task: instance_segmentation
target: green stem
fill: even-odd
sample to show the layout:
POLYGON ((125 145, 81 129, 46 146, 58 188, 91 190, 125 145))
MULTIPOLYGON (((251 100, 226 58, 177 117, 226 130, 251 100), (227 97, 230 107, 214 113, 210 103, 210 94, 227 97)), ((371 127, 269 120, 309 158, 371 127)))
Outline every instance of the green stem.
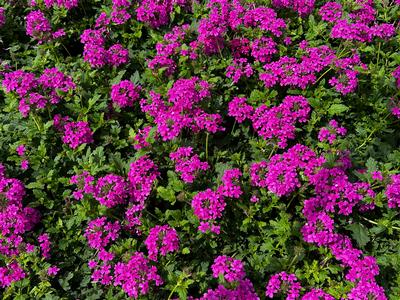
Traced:
POLYGON ((289 265, 288 270, 290 270, 290 269, 294 263, 298 256, 298 254, 296 254, 293 258, 289 265))
POLYGON ((36 126, 41 133, 41 129, 39 124, 34 114, 35 113, 31 113, 33 119, 36 125, 36 126))
POLYGON ((60 43, 62 46, 66 51, 69 56, 72 56, 68 50, 63 43, 60 43))
POLYGON ((380 54, 381 46, 381 42, 379 42, 378 45, 378 49, 377 60, 376 64, 378 67, 379 63, 380 54))
POLYGON ((236 119, 235 121, 232 128, 231 132, 231 136, 235 128, 235 126, 237 122, 236 119))
MULTIPOLYGON (((381 129, 381 127, 376 127, 378 128, 374 128, 368 136, 363 142, 360 146, 357 147, 355 151, 356 151, 362 148, 370 139, 375 132, 381 129)), ((382 121, 386 120, 390 115, 389 113, 388 115, 386 115, 382 121)))
POLYGON ((177 283, 174 287, 169 295, 167 300, 170 300, 175 291, 177 287, 181 285, 182 281, 181 277, 180 277, 177 283))
MULTIPOLYGON (((370 220, 364 217, 361 218, 368 222, 374 225, 379 225, 377 222, 370 220)), ((400 227, 392 226, 390 227, 393 229, 398 230, 400 231, 400 227)))
POLYGON ((321 75, 320 76, 316 81, 315 84, 319 82, 328 72, 332 70, 332 67, 331 67, 328 69, 321 75))
POLYGON ((277 147, 275 144, 274 146, 270 153, 268 157, 268 161, 272 156, 275 151, 276 151, 277 147))
POLYGON ((206 150, 206 161, 208 161, 208 144, 209 134, 207 131, 206 136, 206 140, 205 144, 206 150))

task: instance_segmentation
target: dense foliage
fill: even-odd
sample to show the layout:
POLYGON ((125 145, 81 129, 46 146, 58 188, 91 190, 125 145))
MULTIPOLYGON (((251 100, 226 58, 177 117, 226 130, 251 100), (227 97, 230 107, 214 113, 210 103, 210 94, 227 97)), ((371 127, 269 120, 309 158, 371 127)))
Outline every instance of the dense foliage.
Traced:
POLYGON ((175 0, 0 0, 0 204, 0 289, 3 299, 264 299, 400 299, 400 130, 400 0, 211 0, 207 1, 175 0))

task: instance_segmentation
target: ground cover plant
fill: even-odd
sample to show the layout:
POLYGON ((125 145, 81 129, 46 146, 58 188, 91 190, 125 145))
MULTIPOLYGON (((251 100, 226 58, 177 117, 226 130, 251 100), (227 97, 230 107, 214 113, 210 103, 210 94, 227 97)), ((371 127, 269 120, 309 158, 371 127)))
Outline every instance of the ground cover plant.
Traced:
POLYGON ((309 300, 329 299, 400 299, 400 29, 400 0, 344 0, 328 1, 306 0, 138 0, 0 0, 0 292, 3 299, 301 299, 309 300))

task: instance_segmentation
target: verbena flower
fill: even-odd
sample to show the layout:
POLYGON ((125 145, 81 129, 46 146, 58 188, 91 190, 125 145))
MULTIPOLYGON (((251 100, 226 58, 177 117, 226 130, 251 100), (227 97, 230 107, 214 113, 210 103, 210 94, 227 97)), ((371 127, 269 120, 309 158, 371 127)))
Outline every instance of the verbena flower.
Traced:
POLYGON ((165 256, 170 252, 176 252, 179 248, 179 237, 175 229, 169 226, 170 225, 166 225, 160 226, 158 225, 152 228, 151 228, 148 236, 144 242, 147 248, 149 254, 148 257, 150 260, 157 261, 158 259, 158 255, 165 256))
POLYGON ((213 260, 214 262, 211 267, 214 277, 217 278, 222 275, 224 279, 228 282, 241 281, 246 275, 243 264, 240 260, 231 257, 225 256, 219 256, 213 260))
POLYGON ((77 122, 67 122, 64 126, 63 134, 64 132, 64 134, 62 138, 63 142, 63 143, 67 144, 70 148, 75 149, 82 144, 88 143, 92 143, 93 141, 93 133, 90 127, 89 126, 88 122, 83 121, 79 121, 77 122))
POLYGON ((130 297, 134 297, 136 298, 140 295, 146 295, 149 291, 151 283, 157 286, 163 284, 163 280, 161 278, 157 273, 157 269, 155 266, 151 266, 147 258, 145 258, 144 254, 140 252, 135 252, 131 257, 127 263, 118 262, 115 266, 114 271, 114 286, 121 286, 125 293, 130 297))
POLYGON ((119 83, 111 86, 111 98, 114 104, 122 108, 127 107, 131 107, 133 106, 135 102, 139 100, 140 95, 139 93, 141 89, 140 86, 136 86, 135 84, 128 80, 123 80, 119 83))
POLYGON ((193 154, 193 148, 189 147, 180 147, 174 152, 170 152, 170 157, 175 163, 175 171, 179 173, 182 180, 187 183, 193 183, 194 179, 198 175, 200 171, 206 171, 209 167, 208 162, 202 162, 197 154, 193 154))

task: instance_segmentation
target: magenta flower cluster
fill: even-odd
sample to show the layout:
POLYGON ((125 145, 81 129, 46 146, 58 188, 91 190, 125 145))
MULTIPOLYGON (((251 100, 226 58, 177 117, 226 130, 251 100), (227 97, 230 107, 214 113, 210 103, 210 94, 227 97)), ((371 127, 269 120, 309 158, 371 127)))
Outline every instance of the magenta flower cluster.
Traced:
MULTIPOLYGON (((245 278, 246 274, 244 268, 244 264, 240 260, 227 256, 223 255, 217 257, 211 267, 214 278, 223 278, 222 283, 214 290, 210 289, 202 296, 197 300, 224 299, 233 299, 237 300, 241 299, 256 300, 260 300, 260 299, 254 289, 253 285, 249 279, 245 278)), ((195 298, 191 298, 189 299, 195 300, 195 298)))
POLYGON ((314 170, 321 166, 324 162, 324 158, 317 158, 315 154, 312 150, 305 146, 297 144, 282 154, 277 154, 271 157, 269 162, 262 161, 262 162, 252 164, 250 168, 250 176, 252 185, 263 188, 267 187, 269 191, 279 196, 286 196, 293 192, 297 188, 301 186, 300 177, 300 171, 307 175, 312 174, 314 170))
POLYGON ((273 298, 277 293, 282 292, 286 295, 286 300, 295 300, 299 298, 300 294, 301 286, 297 278, 294 274, 289 274, 285 272, 281 272, 272 276, 269 281, 266 288, 266 297, 273 298), (283 284, 284 288, 281 288, 283 284))
POLYGON ((202 296, 197 300, 226 299, 230 299, 237 300, 241 299, 252 300, 260 300, 260 299, 254 289, 253 285, 249 279, 243 279, 245 280, 240 280, 234 288, 227 288, 223 285, 219 285, 215 290, 210 289, 202 296))
MULTIPOLYGON (((0 164, 0 199, 1 203, 0 210, 0 253, 5 259, 6 265, 0 267, 0 287, 4 288, 9 286, 14 282, 18 281, 26 277, 26 273, 15 259, 26 252, 32 252, 35 247, 26 241, 25 236, 40 220, 40 215, 37 210, 27 206, 24 206, 22 202, 26 194, 24 185, 20 180, 13 178, 6 177, 4 166, 0 164)), ((44 257, 48 257, 48 248, 41 241, 39 236, 39 240, 40 246, 46 251, 42 252, 44 257)))
POLYGON ((158 255, 165 256, 171 252, 175 252, 179 250, 179 237, 175 229, 167 225, 159 226, 159 225, 150 229, 149 235, 144 242, 147 248, 149 254, 148 257, 150 260, 157 261, 158 259, 158 255))
POLYGON ((345 136, 347 132, 346 128, 343 127, 339 125, 339 123, 335 120, 331 120, 328 124, 328 126, 320 129, 318 136, 319 141, 323 142, 326 141, 330 143, 328 144, 333 144, 335 140, 336 140, 338 135, 343 136, 345 136))
POLYGON ((47 106, 59 103, 61 100, 60 93, 66 93, 75 89, 76 86, 71 77, 64 74, 56 68, 51 68, 49 69, 45 69, 41 75, 37 79, 34 73, 27 72, 22 70, 18 70, 6 73, 5 74, 2 84, 7 93, 14 92, 19 96, 19 111, 23 117, 27 117, 32 110, 44 109, 47 106))
POLYGON ((97 255, 98 260, 91 260, 88 264, 90 269, 93 269, 92 278, 93 282, 98 282, 104 285, 108 285, 121 286, 128 296, 137 298, 140 295, 144 295, 148 293, 151 282, 154 281, 156 285, 161 285, 163 282, 161 278, 157 273, 157 267, 151 266, 149 260, 140 252, 135 252, 127 263, 120 262, 112 263, 115 257, 114 253, 105 250, 105 247, 110 246, 110 243, 116 240, 120 233, 121 227, 118 221, 113 223, 108 221, 103 217, 90 221, 85 232, 85 235, 91 248, 98 250, 97 255))
POLYGON ((193 147, 179 147, 175 152, 171 152, 170 155, 171 160, 175 163, 175 171, 179 173, 182 180, 186 183, 192 183, 200 171, 206 171, 209 167, 208 162, 202 162, 197 154, 193 154, 193 147))
POLYGON ((71 149, 75 149, 79 146, 86 143, 87 144, 93 142, 93 133, 90 127, 88 122, 82 121, 75 122, 71 121, 67 121, 64 125, 62 130, 63 134, 62 140, 64 144, 67 144, 71 149))
POLYGON ((2 7, 0 7, 0 27, 4 26, 6 22, 6 9, 2 7))
POLYGON ((35 10, 30 12, 26 17, 26 34, 37 40, 39 44, 50 41, 65 35, 64 29, 60 29, 54 32, 53 32, 51 24, 49 20, 45 16, 43 12, 39 10, 35 10))
MULTIPOLYGON (((173 33, 183 32, 183 34, 174 34, 174 39, 172 40, 165 36, 166 45, 161 44, 157 44, 157 55, 149 64, 150 69, 167 68, 167 74, 171 74, 176 70, 175 54, 179 54, 187 56, 191 59, 197 59, 197 52, 201 50, 207 55, 211 55, 217 53, 226 46, 225 35, 229 30, 237 31, 240 26, 247 28, 257 28, 265 32, 268 32, 276 36, 281 36, 283 31, 286 27, 284 20, 277 17, 276 13, 272 8, 262 7, 244 6, 237 1, 219 0, 213 0, 206 5, 210 10, 209 15, 200 19, 197 38, 192 38, 183 43, 188 34, 188 25, 173 28, 173 33)), ((227 70, 227 77, 232 78, 235 83, 243 76, 250 77, 253 73, 253 69, 248 59, 244 56, 250 53, 251 47, 239 55, 233 55, 235 58, 232 65, 227 70)), ((257 61, 267 61, 272 57, 270 56, 278 51, 275 48, 276 42, 269 38, 262 38, 255 40, 252 44, 252 54, 257 61)), ((237 42, 233 41, 230 46, 235 54, 235 49, 237 49, 237 42)), ((236 51, 236 54, 241 53, 236 51)))
POLYGON ((236 169, 230 169, 225 171, 221 179, 222 183, 217 189, 218 193, 223 196, 225 197, 239 199, 243 192, 240 185, 240 178, 241 178, 243 174, 242 173, 239 169, 235 168, 236 169))
POLYGON ((50 236, 46 233, 45 233, 38 236, 38 240, 41 251, 42 257, 49 259, 50 257, 50 249, 51 243, 49 237, 50 236))
POLYGON ((78 6, 78 0, 43 0, 44 3, 47 8, 50 8, 54 6, 57 7, 61 7, 65 8, 69 10, 78 6))
POLYGON ((92 176, 86 171, 72 177, 70 182, 78 187, 72 194, 77 199, 82 199, 86 194, 90 194, 104 206, 112 208, 116 205, 125 206, 125 220, 111 222, 104 216, 90 221, 84 233, 90 248, 96 250, 96 258, 89 261, 88 265, 92 272, 91 278, 94 282, 98 282, 103 285, 109 285, 120 286, 129 297, 136 297, 147 294, 152 283, 158 286, 164 282, 157 273, 157 268, 151 265, 150 261, 157 261, 160 256, 164 256, 179 249, 179 236, 175 229, 167 225, 152 227, 144 243, 148 250, 148 258, 142 252, 134 252, 128 262, 116 261, 116 254, 111 249, 122 233, 122 229, 132 233, 142 234, 136 228, 141 225, 141 218, 142 212, 145 207, 145 201, 150 194, 154 182, 159 175, 156 165, 147 156, 143 156, 131 163, 127 178, 113 174, 108 174, 97 179, 92 176))
POLYGON ((124 48, 121 44, 115 44, 107 49, 105 48, 106 38, 105 39, 106 31, 106 27, 102 27, 99 29, 86 29, 81 35, 81 41, 84 45, 84 50, 83 54, 84 60, 88 62, 93 68, 100 68, 106 65, 117 66, 128 63, 129 59, 129 54, 128 50, 124 48))
POLYGON ((26 149, 25 145, 21 144, 16 147, 16 151, 18 155, 19 156, 20 156, 22 160, 20 166, 22 170, 27 170, 29 167, 29 161, 27 160, 27 156, 25 155, 26 149))
POLYGON ((84 235, 88 241, 89 246, 94 249, 99 250, 104 249, 111 241, 115 241, 118 237, 120 232, 121 227, 118 221, 113 223, 107 221, 106 217, 102 217, 97 219, 90 221, 84 235))
POLYGON ((96 185, 94 186, 93 197, 101 204, 109 208, 111 208, 119 204, 125 204, 128 196, 128 184, 124 177, 113 174, 108 174, 98 179, 96 185))
POLYGON ((247 104, 247 99, 243 97, 235 97, 229 102, 228 107, 228 115, 235 118, 235 120, 239 123, 241 123, 247 119, 251 119, 252 115, 253 115, 254 109, 251 105, 247 104))
POLYGON ((373 1, 359 0, 354 1, 358 7, 356 9, 352 9, 348 15, 345 15, 343 8, 338 2, 328 2, 323 6, 321 8, 319 12, 323 20, 332 24, 333 25, 330 36, 333 38, 365 42, 369 42, 376 38, 387 39, 395 34, 395 28, 393 24, 385 23, 377 24, 376 16, 376 12, 373 1))
POLYGON ((171 31, 164 35, 163 41, 156 44, 156 55, 153 59, 148 61, 148 67, 152 70, 158 70, 161 68, 165 68, 165 75, 169 76, 173 74, 176 69, 176 60, 181 56, 187 57, 193 60, 197 59, 198 56, 196 52, 197 47, 197 43, 193 42, 187 41, 191 33, 190 27, 187 23, 181 26, 177 26, 173 27, 171 31))
POLYGON ((334 62, 334 68, 337 69, 338 75, 331 78, 329 82, 337 91, 344 95, 355 91, 357 87, 358 83, 358 79, 357 77, 360 72, 355 68, 358 67, 365 70, 367 69, 366 65, 361 62, 359 55, 355 54, 349 58, 339 59, 334 62))
POLYGON ((395 174, 390 177, 390 182, 387 186, 386 189, 385 194, 388 200, 388 207, 391 208, 396 208, 396 207, 400 208, 400 175, 395 174))
POLYGON ((154 28, 158 28, 164 25, 168 24, 174 5, 181 7, 184 9, 190 9, 189 1, 185 0, 142 0, 140 4, 136 11, 137 17, 136 15, 137 20, 146 23, 150 26, 154 28))
POLYGON ((157 126, 157 130, 163 141, 171 140, 175 138, 186 128, 196 132, 203 130, 213 133, 225 130, 220 124, 223 118, 218 114, 210 114, 206 112, 200 107, 200 103, 204 102, 204 100, 210 98, 210 86, 207 82, 196 77, 189 79, 178 79, 169 90, 167 94, 168 98, 166 102, 162 99, 161 95, 151 91, 149 99, 142 99, 140 103, 143 112, 147 113, 153 118, 157 126))
MULTIPOLYGON (((369 296, 373 296, 385 300, 383 288, 377 285, 375 278, 379 273, 379 268, 373 257, 363 256, 361 251, 353 247, 350 238, 342 234, 336 233, 332 214, 349 215, 358 207, 363 210, 361 202, 365 197, 374 198, 375 194, 367 183, 361 182, 350 183, 345 171, 351 166, 345 152, 338 160, 337 166, 329 168, 323 166, 325 159, 317 156, 314 152, 302 145, 297 145, 283 154, 278 154, 272 157, 270 162, 257 164, 250 171, 253 183, 260 186, 266 186, 279 195, 284 195, 300 186, 300 178, 295 170, 301 170, 313 188, 315 195, 304 201, 303 214, 307 221, 301 231, 305 241, 329 248, 336 259, 347 269, 346 280, 353 282, 355 287, 348 294, 348 299, 365 299, 369 296), (275 181, 270 181, 269 176, 276 177, 275 181), (293 168, 287 167, 294 164, 293 168), (258 174, 263 170, 263 175, 258 174)), ((280 290, 281 280, 287 280, 290 284, 296 286, 293 290, 289 288, 288 296, 294 294, 293 299, 299 295, 299 286, 294 278, 285 273, 280 273, 271 279, 267 287, 267 296, 271 297, 280 290)))
POLYGON ((221 275, 229 283, 242 280, 246 275, 243 263, 239 260, 231 257, 225 256, 218 256, 214 261, 211 267, 214 277, 217 278, 221 275))
POLYGON ((73 184, 77 186, 77 189, 72 193, 73 197, 77 200, 82 200, 85 194, 90 194, 94 193, 94 177, 89 174, 89 172, 85 171, 81 173, 82 174, 72 176, 70 180, 70 184, 73 184))
POLYGON ((112 7, 111 16, 111 21, 115 23, 116 25, 120 25, 124 24, 131 18, 131 14, 129 12, 130 8, 131 10, 132 2, 128 0, 113 0, 112 3, 113 3, 112 7))
POLYGON ((303 41, 299 47, 305 53, 300 60, 295 57, 283 56, 279 58, 279 60, 268 63, 264 65, 265 72, 259 75, 259 79, 263 81, 265 86, 268 88, 275 86, 277 84, 284 86, 297 87, 303 89, 312 84, 315 84, 317 80, 317 73, 323 70, 334 62, 336 58, 334 51, 326 45, 318 47, 308 47, 306 41, 303 41))
POLYGON ((242 175, 239 169, 231 169, 225 171, 221 179, 223 183, 217 187, 216 192, 210 189, 200 192, 193 197, 191 205, 192 205, 194 215, 200 220, 199 230, 204 233, 210 231, 216 234, 220 234, 220 226, 216 224, 216 220, 222 217, 222 214, 226 206, 225 198, 239 198, 243 192, 241 189, 239 180, 242 175))
POLYGON ((163 280, 157 273, 157 269, 155 266, 151 266, 148 259, 140 252, 135 252, 127 263, 118 262, 115 266, 115 271, 114 286, 121 286, 128 296, 136 298, 140 295, 144 295, 148 293, 150 285, 153 281, 156 286, 163 284, 163 280))
POLYGON ((200 192, 194 196, 192 200, 192 204, 193 212, 201 222, 200 221, 199 231, 205 232, 208 230, 217 234, 221 233, 220 232, 220 228, 218 225, 214 225, 213 222, 217 219, 222 217, 222 212, 224 211, 226 204, 223 197, 217 192, 207 189, 207 190, 200 192))
MULTIPOLYGON (((288 86, 304 89, 309 85, 317 83, 317 74, 327 68, 326 73, 331 69, 337 70, 339 74, 328 81, 339 93, 346 94, 355 91, 358 83, 358 76, 360 72, 356 67, 364 68, 357 55, 353 53, 352 57, 342 59, 342 55, 337 55, 329 46, 309 47, 306 41, 301 42, 299 49, 302 54, 301 58, 284 56, 274 61, 273 57, 277 52, 275 38, 279 38, 286 27, 286 22, 278 17, 274 9, 263 7, 255 7, 243 5, 236 1, 222 1, 211 1, 207 5, 210 9, 209 15, 200 19, 197 38, 190 38, 191 32, 188 25, 173 28, 171 33, 164 35, 164 42, 156 45, 157 55, 149 63, 149 69, 165 69, 165 74, 170 75, 176 71, 176 60, 181 56, 187 56, 191 59, 197 59, 200 50, 207 55, 219 53, 223 48, 229 47, 232 53, 233 60, 226 70, 226 75, 236 83, 243 77, 250 77, 256 72, 254 67, 261 62, 265 71, 259 74, 259 79, 269 88, 278 84, 283 87, 288 86), (273 37, 256 38, 252 41, 240 36, 242 27, 247 28, 257 28, 265 32, 269 32, 273 37), (236 37, 230 41, 226 40, 226 34, 231 29, 236 37)), ((369 2, 358 1, 361 8, 356 10, 349 15, 351 21, 347 20, 343 14, 341 3, 329 2, 321 7, 320 14, 323 19, 334 24, 331 36, 340 38, 344 35, 352 35, 369 36, 368 40, 373 37, 383 38, 392 36, 395 32, 392 24, 380 24, 370 25, 371 21, 375 23, 374 10, 369 2)), ((278 8, 291 8, 304 17, 314 10, 314 0, 274 0, 273 4, 278 8)), ((290 38, 286 37, 283 41, 287 44, 291 44, 290 38)))
POLYGON ((295 138, 295 133, 296 129, 295 125, 297 122, 302 123, 307 122, 310 111, 310 107, 306 98, 302 96, 286 96, 282 103, 277 106, 269 108, 265 105, 262 105, 256 109, 251 118, 254 128, 258 134, 266 140, 271 140, 271 142, 281 148, 286 148, 288 140, 295 138))
POLYGON ((305 17, 311 13, 314 9, 315 0, 272 0, 272 5, 273 5, 278 8, 289 8, 293 10, 298 13, 300 17, 305 17))
POLYGON ((127 107, 132 107, 137 100, 139 100, 140 95, 139 93, 141 90, 140 86, 136 86, 135 84, 128 80, 123 80, 119 83, 111 86, 111 99, 113 103, 117 106, 122 108, 127 107))
POLYGON ((72 184, 77 185, 77 190, 73 192, 74 199, 81 200, 85 194, 92 195, 100 204, 105 206, 109 208, 115 207, 117 205, 126 203, 129 196, 129 185, 125 178, 121 176, 113 174, 108 174, 100 178, 96 181, 94 177, 90 175, 86 170, 80 174, 72 176, 70 182, 72 184))
POLYGON ((150 195, 152 187, 156 179, 159 175, 158 168, 151 159, 146 156, 143 156, 131 164, 128 175, 128 180, 131 187, 130 192, 131 199, 136 202, 143 204, 147 197, 150 195))

